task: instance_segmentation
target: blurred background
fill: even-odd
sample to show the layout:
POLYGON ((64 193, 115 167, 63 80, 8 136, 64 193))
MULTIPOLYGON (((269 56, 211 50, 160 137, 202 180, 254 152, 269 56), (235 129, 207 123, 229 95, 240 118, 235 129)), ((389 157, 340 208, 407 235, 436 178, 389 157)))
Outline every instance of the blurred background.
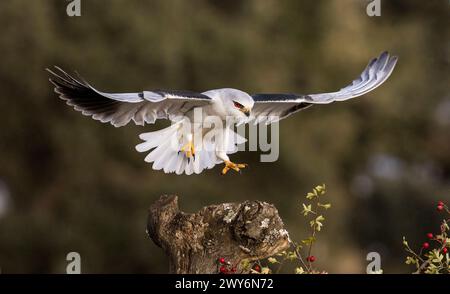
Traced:
POLYGON ((191 0, 144 1, 140 0, 81 0, 81 17, 67 17, 66 8, 69 1, 46 0, 9 0, 0 2, 0 90, 0 267, 3 273, 65 273, 67 252, 78 251, 82 259, 82 273, 165 273, 168 269, 166 257, 145 235, 147 207, 163 194, 178 194, 182 211, 193 212, 209 204, 257 199, 276 204, 293 240, 306 237, 308 227, 300 213, 304 195, 317 184, 326 183, 332 205, 316 248, 317 267, 332 273, 365 273, 367 252, 374 251, 381 253, 384 273, 405 273, 413 270, 403 263, 402 236, 407 236, 412 247, 419 248, 428 232, 437 232, 441 216, 435 210, 437 200, 450 200, 450 3, 446 0, 382 0, 381 17, 367 17, 365 0, 302 1, 288 0, 191 0), (143 127, 131 125, 118 129, 83 116, 66 105, 54 94, 44 68, 54 65, 78 71, 102 91, 121 92, 158 88, 202 91, 213 88, 232 87, 253 93, 264 92, 318 93, 336 90, 346 85, 361 72, 369 60, 385 50, 399 56, 399 62, 392 76, 383 86, 361 98, 342 103, 312 107, 280 123, 280 159, 272 163, 260 163, 258 152, 244 152, 232 157, 238 162, 247 162, 251 166, 241 174, 230 173, 220 177, 220 166, 196 176, 168 175, 152 169, 134 149, 140 133, 160 128, 165 122, 143 127))

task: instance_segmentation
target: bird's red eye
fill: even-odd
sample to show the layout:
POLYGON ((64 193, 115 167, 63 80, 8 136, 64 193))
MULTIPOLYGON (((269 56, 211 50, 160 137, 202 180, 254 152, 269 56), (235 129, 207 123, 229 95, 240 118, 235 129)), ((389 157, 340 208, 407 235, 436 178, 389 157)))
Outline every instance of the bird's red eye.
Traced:
POLYGON ((233 101, 235 107, 239 109, 242 109, 244 106, 241 104, 235 101, 233 101))

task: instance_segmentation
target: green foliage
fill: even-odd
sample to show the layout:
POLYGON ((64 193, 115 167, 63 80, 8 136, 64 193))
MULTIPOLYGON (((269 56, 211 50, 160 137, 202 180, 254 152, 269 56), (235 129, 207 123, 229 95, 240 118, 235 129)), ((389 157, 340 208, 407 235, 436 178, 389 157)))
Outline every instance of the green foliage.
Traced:
POLYGON ((426 242, 422 245, 421 249, 417 252, 412 249, 404 236, 403 238, 403 245, 407 254, 405 264, 415 266, 415 273, 434 274, 450 274, 450 257, 449 252, 450 244, 449 227, 448 223, 450 220, 450 212, 447 205, 443 204, 442 213, 446 213, 446 217, 442 221, 440 228, 440 234, 436 235, 429 233, 429 240, 433 244, 426 242))
POLYGON ((303 210, 301 212, 305 221, 310 227, 310 235, 305 239, 301 240, 301 244, 291 240, 291 246, 290 250, 284 251, 274 256, 270 257, 265 261, 257 261, 253 264, 245 259, 241 265, 245 273, 249 268, 251 273, 278 273, 286 262, 290 262, 296 265, 294 272, 297 274, 308 274, 325 273, 324 271, 320 271, 315 268, 314 265, 316 258, 313 254, 313 246, 317 240, 317 233, 320 232, 324 225, 325 217, 321 214, 315 217, 321 210, 325 210, 331 207, 330 203, 323 205, 319 202, 326 193, 326 187, 325 184, 314 187, 312 192, 307 193, 305 197, 308 203, 302 203, 303 210), (260 271, 254 270, 255 265, 259 265, 260 271), (266 264, 266 266, 262 266, 262 264, 266 264))

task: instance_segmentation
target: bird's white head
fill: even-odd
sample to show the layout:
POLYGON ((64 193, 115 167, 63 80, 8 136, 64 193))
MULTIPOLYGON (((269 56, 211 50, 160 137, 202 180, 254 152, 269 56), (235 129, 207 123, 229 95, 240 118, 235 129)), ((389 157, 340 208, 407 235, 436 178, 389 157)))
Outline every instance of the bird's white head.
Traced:
POLYGON ((235 89, 227 88, 209 91, 214 93, 205 92, 220 104, 221 112, 226 116, 232 117, 236 119, 236 121, 243 121, 249 118, 252 109, 254 104, 253 98, 248 94, 242 91, 235 89))

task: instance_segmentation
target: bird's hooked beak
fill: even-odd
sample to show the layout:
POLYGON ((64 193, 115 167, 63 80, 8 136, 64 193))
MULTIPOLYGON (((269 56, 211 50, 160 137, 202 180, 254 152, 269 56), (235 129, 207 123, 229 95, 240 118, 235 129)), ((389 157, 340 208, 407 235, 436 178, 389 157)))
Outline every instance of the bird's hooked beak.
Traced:
POLYGON ((246 107, 245 107, 239 110, 241 110, 248 118, 250 115, 250 109, 246 107))

